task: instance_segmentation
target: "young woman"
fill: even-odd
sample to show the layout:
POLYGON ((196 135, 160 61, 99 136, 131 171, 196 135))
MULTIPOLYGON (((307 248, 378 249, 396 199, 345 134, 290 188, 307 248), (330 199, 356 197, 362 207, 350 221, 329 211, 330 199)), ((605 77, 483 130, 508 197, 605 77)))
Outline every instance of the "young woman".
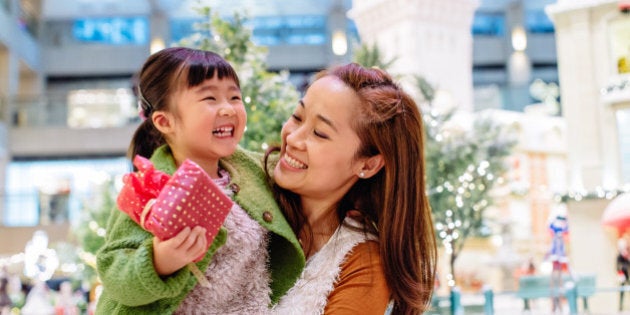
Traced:
POLYGON ((426 194, 422 118, 414 101, 383 71, 350 64, 321 73, 311 86, 282 130, 282 146, 273 173, 274 186, 280 205, 298 237, 307 257, 307 264, 300 278, 273 310, 279 314, 383 314, 389 305, 394 314, 421 314, 429 303, 434 283, 436 259, 436 246, 430 208, 426 194))
POLYGON ((138 91, 142 114, 146 118, 134 135, 129 154, 150 157, 156 169, 172 174, 185 159, 189 159, 201 166, 235 202, 222 227, 210 247, 206 241, 204 229, 199 226, 185 229, 171 239, 161 241, 146 231, 121 211, 113 211, 107 227, 106 243, 97 255, 97 268, 104 289, 97 306, 98 314, 261 314, 291 287, 304 266, 304 255, 297 239, 279 209, 266 183, 261 161, 262 155, 255 156, 236 147, 245 130, 246 116, 237 75, 229 63, 213 52, 178 47, 165 49, 149 57, 140 73, 138 91), (185 266, 201 257, 196 266, 204 273, 210 286, 199 285, 196 278, 185 266))

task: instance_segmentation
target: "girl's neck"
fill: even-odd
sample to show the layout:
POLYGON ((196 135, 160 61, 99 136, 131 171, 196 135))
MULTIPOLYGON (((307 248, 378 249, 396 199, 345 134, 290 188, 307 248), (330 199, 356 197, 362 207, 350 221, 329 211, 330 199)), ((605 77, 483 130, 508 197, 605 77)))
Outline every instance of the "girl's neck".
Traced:
POLYGON ((213 164, 207 165, 202 165, 198 163, 206 172, 212 179, 216 179, 220 178, 219 170, 219 166, 218 161, 213 164))
MULTIPOLYGON (((209 159, 189 158, 194 162, 200 166, 211 178, 215 179, 220 178, 219 171, 219 161, 216 159, 209 159)), ((186 158, 180 157, 175 156, 176 167, 179 167, 183 163, 186 158)))

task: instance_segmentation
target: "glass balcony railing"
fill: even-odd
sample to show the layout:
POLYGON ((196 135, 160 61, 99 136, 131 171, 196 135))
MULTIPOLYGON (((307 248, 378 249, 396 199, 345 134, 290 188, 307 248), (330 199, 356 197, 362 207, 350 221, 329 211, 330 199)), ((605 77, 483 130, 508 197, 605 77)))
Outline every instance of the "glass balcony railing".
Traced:
POLYGON ((72 91, 62 95, 50 94, 43 96, 21 97, 5 101, 5 116, 3 120, 13 127, 19 128, 23 127, 64 126, 70 128, 101 128, 120 127, 137 122, 139 118, 134 97, 130 89, 95 89, 89 90, 81 89, 72 91))
POLYGON ((64 100, 53 97, 21 97, 8 101, 9 109, 9 117, 11 126, 16 127, 57 126, 65 126, 67 118, 67 106, 64 100))

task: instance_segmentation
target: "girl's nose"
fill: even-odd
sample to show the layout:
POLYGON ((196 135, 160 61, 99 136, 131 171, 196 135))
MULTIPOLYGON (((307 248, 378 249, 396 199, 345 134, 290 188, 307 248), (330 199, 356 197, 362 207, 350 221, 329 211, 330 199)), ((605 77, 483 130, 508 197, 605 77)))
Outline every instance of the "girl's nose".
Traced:
POLYGON ((222 106, 218 111, 219 116, 230 116, 234 115, 235 111, 231 106, 222 106))

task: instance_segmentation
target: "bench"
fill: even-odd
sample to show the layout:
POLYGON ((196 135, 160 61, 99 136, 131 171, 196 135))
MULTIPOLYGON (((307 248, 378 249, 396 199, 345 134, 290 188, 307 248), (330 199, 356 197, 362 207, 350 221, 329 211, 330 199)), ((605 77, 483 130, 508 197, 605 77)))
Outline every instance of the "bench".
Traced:
MULTIPOLYGON (((519 277, 519 286, 516 296, 524 300, 524 306, 525 310, 530 310, 529 300, 539 298, 562 296, 564 294, 565 286, 569 281, 573 281, 569 275, 562 275, 562 288, 554 288, 553 293, 551 286, 551 277, 548 275, 527 275, 519 277)), ((576 275, 575 283, 578 298, 582 298, 583 302, 584 310, 588 310, 588 298, 594 294, 596 289, 595 282, 596 278, 592 273, 587 275, 576 275)))

